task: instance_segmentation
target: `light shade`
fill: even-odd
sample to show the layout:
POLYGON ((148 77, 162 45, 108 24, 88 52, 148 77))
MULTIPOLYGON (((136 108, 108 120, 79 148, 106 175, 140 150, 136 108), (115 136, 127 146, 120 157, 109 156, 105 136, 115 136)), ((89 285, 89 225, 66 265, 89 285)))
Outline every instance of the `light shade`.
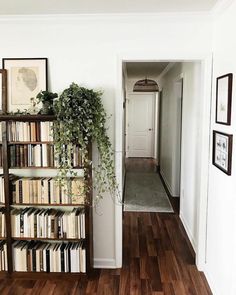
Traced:
POLYGON ((133 90, 135 92, 159 92, 159 88, 157 83, 153 80, 147 79, 148 78, 141 80, 140 80, 135 83, 133 90))

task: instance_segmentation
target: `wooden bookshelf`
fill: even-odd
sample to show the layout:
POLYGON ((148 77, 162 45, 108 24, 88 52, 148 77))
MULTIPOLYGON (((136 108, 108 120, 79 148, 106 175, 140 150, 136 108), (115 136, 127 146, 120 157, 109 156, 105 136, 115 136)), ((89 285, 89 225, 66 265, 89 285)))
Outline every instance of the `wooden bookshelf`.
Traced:
MULTIPOLYGON (((45 141, 8 141, 8 124, 15 121, 24 122, 51 122, 56 120, 56 116, 46 115, 6 115, 0 114, 0 120, 2 127, 2 149, 3 169, 4 181, 5 203, 0 204, 0 206, 5 206, 6 230, 6 237, 0 238, 0 240, 6 240, 7 246, 7 253, 8 271, 4 271, 0 272, 0 277, 5 276, 29 278, 40 278, 49 277, 54 279, 57 278, 64 278, 68 279, 86 275, 92 271, 93 257, 93 242, 92 219, 92 191, 89 192, 86 197, 86 204, 69 204, 23 203, 13 203, 12 200, 10 172, 14 174, 14 170, 19 170, 17 173, 17 177, 26 177, 20 175, 20 171, 29 170, 27 177, 35 177, 34 172, 38 169, 47 171, 51 169, 53 171, 59 169, 54 167, 10 167, 8 160, 10 156, 9 149, 9 145, 26 144, 53 144, 53 142, 45 141), (57 208, 62 211, 72 207, 76 208, 81 207, 85 208, 85 239, 68 238, 42 238, 20 237, 15 237, 12 235, 11 220, 11 210, 19 206, 20 208, 29 207, 38 207, 57 208), (17 241, 39 241, 47 243, 55 242, 58 243, 70 243, 83 241, 86 254, 86 274, 82 273, 49 272, 50 273, 42 272, 34 272, 30 271, 28 272, 14 271, 14 265, 13 250, 12 246, 13 242, 17 243, 17 241)), ((90 168, 88 181, 92 182, 92 172, 90 168)), ((92 155, 91 150, 91 143, 88 149, 90 160, 92 155)), ((78 170, 83 168, 78 166, 73 169, 78 170)), ((48 177, 48 175, 44 176, 40 175, 41 178, 48 177)))

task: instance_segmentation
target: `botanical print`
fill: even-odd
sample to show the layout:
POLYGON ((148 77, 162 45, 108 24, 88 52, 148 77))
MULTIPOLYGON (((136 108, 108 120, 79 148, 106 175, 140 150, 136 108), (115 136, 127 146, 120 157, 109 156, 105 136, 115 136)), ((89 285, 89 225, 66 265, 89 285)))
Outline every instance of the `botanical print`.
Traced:
POLYGON ((27 105, 32 97, 36 97, 37 93, 39 93, 40 90, 38 80, 39 82, 39 71, 38 67, 12 67, 10 70, 12 84, 11 82, 11 104, 14 105, 27 105))

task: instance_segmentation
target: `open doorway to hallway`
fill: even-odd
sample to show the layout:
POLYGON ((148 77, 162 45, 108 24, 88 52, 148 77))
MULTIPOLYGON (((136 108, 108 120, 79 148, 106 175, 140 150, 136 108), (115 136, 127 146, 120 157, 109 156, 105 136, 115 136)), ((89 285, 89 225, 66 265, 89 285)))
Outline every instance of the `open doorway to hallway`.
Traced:
POLYGON ((173 212, 169 199, 173 202, 177 211, 179 207, 181 166, 181 145, 182 123, 182 110, 183 78, 180 74, 173 83, 171 95, 168 93, 170 87, 164 87, 164 80, 173 66, 173 64, 166 62, 126 62, 123 66, 123 81, 125 96, 125 131, 124 143, 126 163, 130 167, 134 167, 126 170, 125 211, 131 211, 154 212, 173 212), (134 85, 141 79, 150 79, 158 84, 158 91, 143 91, 138 92, 134 91, 134 85), (148 158, 148 164, 156 167, 152 173, 145 173, 145 164, 148 158), (172 96, 168 106, 163 99, 170 95, 172 96), (143 166, 140 172, 136 170, 135 165, 143 166), (167 137, 171 134, 171 138, 167 137))

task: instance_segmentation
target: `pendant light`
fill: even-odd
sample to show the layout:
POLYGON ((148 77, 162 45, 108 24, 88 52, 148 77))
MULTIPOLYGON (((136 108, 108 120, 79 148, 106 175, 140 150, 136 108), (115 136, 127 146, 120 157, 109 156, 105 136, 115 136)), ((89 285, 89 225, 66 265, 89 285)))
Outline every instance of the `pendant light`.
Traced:
POLYGON ((142 80, 138 80, 134 85, 133 91, 136 92, 159 92, 159 88, 157 83, 153 80, 147 79, 148 78, 142 80))

